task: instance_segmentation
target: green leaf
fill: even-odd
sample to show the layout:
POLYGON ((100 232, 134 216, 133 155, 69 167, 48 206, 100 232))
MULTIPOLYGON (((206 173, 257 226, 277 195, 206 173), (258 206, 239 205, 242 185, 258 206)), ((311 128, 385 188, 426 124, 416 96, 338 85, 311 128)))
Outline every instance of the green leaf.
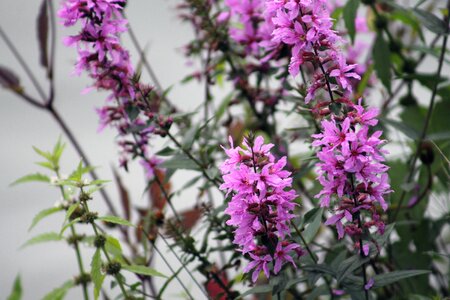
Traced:
POLYGON ((37 165, 44 167, 52 171, 55 171, 55 169, 52 163, 47 161, 43 161, 45 162, 36 162, 37 165))
POLYGON ((176 150, 168 146, 155 153, 155 155, 162 156, 171 156, 177 153, 179 151, 177 150, 176 150))
POLYGON ((11 182, 10 186, 14 186, 18 184, 29 182, 45 182, 49 183, 50 182, 50 178, 47 176, 43 174, 39 173, 36 173, 32 174, 26 175, 18 179, 12 183, 11 182))
POLYGON ((75 224, 79 222, 80 220, 80 218, 77 218, 75 219, 63 226, 61 230, 59 235, 62 236, 66 229, 75 224))
POLYGON ((106 251, 110 253, 114 256, 116 257, 120 257, 122 254, 122 248, 120 242, 115 238, 111 236, 107 236, 105 246, 106 251))
POLYGON ((271 285, 265 284, 267 285, 259 285, 252 288, 248 290, 236 298, 235 299, 235 300, 242 299, 246 296, 255 294, 270 293, 271 293, 273 288, 271 285))
POLYGON ((21 300, 22 298, 22 288, 20 275, 17 275, 14 282, 12 291, 11 292, 7 299, 8 300, 21 300))
POLYGON ((316 210, 314 214, 311 218, 310 224, 308 225, 304 231, 303 236, 308 244, 315 236, 320 228, 322 220, 323 209, 321 208, 316 210))
POLYGON ((94 285, 94 299, 97 300, 99 296, 103 282, 105 277, 102 273, 101 270, 102 264, 100 248, 97 248, 93 256, 91 263, 91 278, 94 285))
POLYGON ((385 274, 383 274, 377 275, 373 277, 374 281, 374 288, 382 287, 396 282, 407 278, 426 274, 430 273, 430 271, 428 270, 409 270, 407 271, 396 271, 385 274))
POLYGON ((64 222, 65 223, 69 220, 71 216, 74 212, 79 206, 79 204, 77 203, 73 204, 68 208, 68 209, 66 213, 65 219, 64 222))
POLYGON ((49 233, 44 233, 36 236, 30 239, 24 244, 20 247, 22 248, 41 243, 54 241, 58 241, 62 240, 62 238, 58 233, 52 232, 47 232, 49 233))
POLYGON ((433 14, 427 11, 417 8, 416 7, 413 11, 423 25, 428 29, 434 33, 441 35, 446 34, 448 34, 448 30, 447 30, 445 22, 433 14))
POLYGON ((128 221, 119 217, 115 216, 102 216, 104 217, 100 217, 97 219, 106 222, 115 224, 128 226, 133 227, 134 227, 134 225, 128 221))
POLYGON ((42 298, 42 300, 62 300, 70 288, 74 287, 75 285, 74 281, 72 280, 67 280, 62 286, 57 288, 53 290, 42 298))
POLYGON ((41 211, 34 217, 30 226, 28 230, 29 231, 36 226, 38 222, 39 222, 46 217, 57 212, 62 210, 62 208, 60 207, 53 207, 41 211))
POLYGON ((161 164, 161 167, 169 169, 173 169, 175 170, 179 169, 194 170, 198 170, 199 168, 189 157, 184 154, 179 154, 174 156, 170 159, 165 161, 161 164))
POLYGON ((391 65, 391 58, 390 51, 389 47, 387 43, 384 39, 382 33, 378 33, 373 47, 373 53, 372 51, 374 62, 374 66, 376 73, 378 77, 390 93, 391 90, 391 75, 390 71, 391 65))
POLYGON ((54 147, 52 155, 52 160, 55 165, 55 166, 59 167, 59 164, 60 158, 64 150, 66 145, 64 145, 66 144, 61 142, 61 138, 59 138, 55 146, 54 147))
POLYGON ((336 272, 336 278, 339 284, 339 282, 340 282, 353 272, 370 259, 369 257, 363 258, 359 255, 354 255, 343 261, 339 266, 336 272))
POLYGON ((349 0, 344 7, 343 12, 343 16, 346 28, 347 28, 349 36, 350 36, 352 44, 354 43, 355 35, 356 31, 355 26, 355 21, 359 4, 359 0, 349 0))
POLYGON ((123 265, 122 267, 123 269, 137 274, 150 276, 154 276, 166 278, 168 277, 166 276, 152 268, 140 265, 123 265))
POLYGON ((50 162, 52 162, 52 154, 49 152, 43 151, 39 149, 38 148, 33 146, 34 151, 39 155, 45 158, 50 162))

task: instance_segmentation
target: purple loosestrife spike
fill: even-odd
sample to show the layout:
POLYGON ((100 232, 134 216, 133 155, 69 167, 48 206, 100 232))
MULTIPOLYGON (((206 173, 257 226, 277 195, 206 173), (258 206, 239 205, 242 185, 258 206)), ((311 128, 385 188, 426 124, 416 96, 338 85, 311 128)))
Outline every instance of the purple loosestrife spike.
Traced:
POLYGON ((119 35, 127 31, 127 22, 123 17, 122 12, 127 0, 65 0, 58 14, 65 26, 70 27, 80 23, 82 28, 78 34, 65 38, 64 43, 68 46, 75 46, 78 52, 78 57, 74 73, 78 75, 85 71, 93 80, 94 84, 84 91, 95 89, 109 91, 108 105, 96 110, 100 120, 99 132, 108 125, 116 127, 120 136, 119 144, 121 148, 121 154, 120 165, 126 168, 129 157, 140 156, 147 176, 152 177, 154 173, 154 169, 159 163, 158 159, 149 155, 148 144, 151 135, 156 134, 163 135, 172 121, 159 116, 156 127, 153 116, 143 112, 137 107, 140 103, 144 103, 152 88, 136 82, 133 78, 134 72, 128 51, 121 46, 119 35), (131 132, 136 132, 131 140, 125 137, 131 132), (165 128, 160 131, 158 127, 165 128))
MULTIPOLYGON (((361 68, 356 64, 348 62, 342 51, 343 41, 334 28, 330 13, 330 2, 323 0, 266 0, 266 17, 273 22, 272 42, 278 45, 285 45, 291 50, 289 71, 292 76, 297 76, 302 65, 309 62, 314 66, 313 82, 307 87, 306 103, 316 99, 317 92, 321 90, 331 94, 328 104, 338 102, 342 108, 336 116, 334 111, 329 109, 319 116, 330 116, 321 121, 322 132, 313 135, 313 146, 320 147, 317 156, 319 160, 317 164, 318 180, 324 188, 316 195, 322 207, 335 207, 334 214, 324 224, 336 226, 339 240, 346 235, 361 237, 363 230, 376 229, 378 233, 383 233, 385 226, 380 216, 378 206, 386 212, 388 206, 384 198, 391 191, 388 181, 387 166, 383 164, 385 151, 380 148, 386 142, 380 138, 383 132, 370 130, 379 122, 376 118, 379 112, 375 108, 365 109, 360 98, 357 105, 350 100, 352 89, 360 81, 361 68), (361 227, 356 216, 362 216, 364 229, 361 227), (341 96, 338 100, 333 98, 334 91, 338 91, 341 96), (334 79, 331 83, 330 78, 334 79)), ((350 60, 355 62, 355 57, 359 56, 363 49, 355 45, 351 50, 355 56, 350 60)), ((356 25, 357 31, 366 31, 364 24, 359 19, 356 25)), ((363 244, 363 254, 368 255, 368 244, 363 244)), ((323 102, 317 101, 317 107, 323 107, 323 102)))
POLYGON ((244 138, 243 147, 235 146, 230 136, 230 149, 223 148, 228 157, 223 163, 220 168, 224 182, 219 188, 226 191, 227 195, 232 194, 232 198, 224 212, 230 216, 227 225, 236 227, 234 241, 242 253, 248 255, 251 261, 243 271, 247 273, 253 270, 252 277, 254 283, 257 279, 259 274, 262 270, 267 277, 271 276, 269 266, 273 262, 273 273, 277 274, 285 263, 290 263, 296 268, 295 262, 292 255, 299 256, 303 254, 299 245, 288 240, 290 233, 289 223, 295 216, 292 212, 296 205, 294 200, 297 196, 295 192, 291 187, 292 183, 291 173, 283 169, 287 161, 285 156, 278 160, 269 151, 275 146, 271 144, 264 144, 263 137, 259 136, 252 140, 244 138))

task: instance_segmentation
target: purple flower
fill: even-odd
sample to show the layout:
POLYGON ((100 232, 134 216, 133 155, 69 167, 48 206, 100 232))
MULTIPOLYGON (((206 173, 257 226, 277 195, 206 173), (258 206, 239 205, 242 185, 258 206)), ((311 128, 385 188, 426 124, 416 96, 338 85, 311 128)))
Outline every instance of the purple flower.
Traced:
POLYGON ((252 280, 256 280, 260 271, 264 271, 266 277, 270 277, 269 263, 274 262, 273 268, 275 275, 287 261, 295 266, 291 253, 300 251, 300 246, 285 239, 290 236, 289 222, 295 217, 292 211, 296 205, 294 200, 297 196, 291 187, 292 181, 289 171, 284 170, 287 161, 285 156, 277 160, 270 152, 274 144, 264 144, 263 138, 259 136, 254 139, 244 139, 242 148, 238 146, 234 148, 234 144, 230 137, 230 149, 224 149, 228 157, 222 164, 220 168, 224 182, 219 188, 233 195, 224 213, 230 216, 227 225, 235 227, 233 243, 237 244, 242 254, 248 254, 251 261, 243 272, 253 271, 252 280), (265 237, 266 242, 259 245, 260 236, 265 237))

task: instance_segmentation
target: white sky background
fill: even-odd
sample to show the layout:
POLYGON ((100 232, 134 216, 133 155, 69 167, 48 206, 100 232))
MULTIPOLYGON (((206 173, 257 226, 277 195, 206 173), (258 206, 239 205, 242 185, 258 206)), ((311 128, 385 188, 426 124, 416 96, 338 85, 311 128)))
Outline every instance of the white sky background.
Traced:
MULTIPOLYGON (((35 183, 9 187, 10 183, 23 175, 41 170, 33 164, 39 159, 32 149, 32 145, 45 149, 51 149, 60 134, 68 145, 62 159, 62 170, 71 171, 80 159, 50 115, 31 106, 7 91, 0 89, 0 235, 0 300, 9 294, 16 273, 21 273, 25 299, 39 299, 46 293, 78 273, 74 251, 64 243, 43 244, 19 250, 20 246, 31 237, 44 232, 57 231, 62 223, 62 215, 54 216, 44 220, 29 234, 27 230, 34 215, 42 209, 50 207, 60 199, 58 190, 43 184, 35 183)), ((204 91, 196 84, 182 85, 176 83, 195 69, 188 66, 180 48, 193 38, 190 26, 179 21, 174 8, 179 1, 173 0, 148 0, 144 1, 129 1, 127 12, 130 22, 142 45, 148 44, 147 57, 164 87, 176 84, 169 97, 183 110, 189 111, 201 103, 204 91)), ((101 134, 97 134, 98 119, 93 107, 100 107, 104 102, 105 95, 95 92, 81 96, 81 91, 91 82, 88 78, 70 76, 76 56, 76 49, 64 47, 61 42, 63 36, 72 32, 59 25, 56 64, 56 91, 55 106, 74 132, 93 164, 100 167, 97 171, 102 179, 112 179, 110 166, 117 164, 117 148, 114 142, 115 132, 107 129, 101 134)), ((36 34, 36 19, 41 0, 0 0, 0 24, 10 37, 42 84, 46 87, 44 71, 39 64, 39 55, 36 34)), ((141 166, 134 164, 131 168, 131 174, 122 173, 122 178, 136 202, 146 202, 141 197, 144 185, 141 166)), ((19 75, 27 91, 33 95, 37 94, 14 58, 4 44, 0 41, 0 65, 7 66, 19 75)), ((177 197, 180 206, 187 207, 195 204, 195 189, 186 193, 187 197, 177 197)), ((422 64, 424 71, 435 72, 437 59, 432 58, 422 64)), ((429 92, 422 89, 417 94, 420 101, 427 103, 429 99, 429 92)), ((80 287, 69 293, 67 299, 81 299, 80 287)), ((125 37, 125 46, 130 49, 135 62, 137 54, 129 40, 125 37)), ((106 212, 99 195, 93 209, 106 212)), ((115 186, 111 183, 108 192, 118 205, 115 186)), ((157 257, 157 266, 164 274, 171 274, 157 257)), ((178 292, 182 290, 174 280, 171 291, 178 292)), ((90 256, 88 252, 83 263, 89 268, 90 256)), ((398 147, 393 147, 395 156, 402 156, 398 147)), ((193 283, 190 283, 194 296, 199 294, 193 283)), ((182 276, 184 282, 192 282, 184 272, 182 276)), ((175 180, 177 186, 183 185, 187 180, 175 180)), ((449 74, 448 65, 442 73, 449 74)), ((173 257, 169 260, 178 267, 173 257)))

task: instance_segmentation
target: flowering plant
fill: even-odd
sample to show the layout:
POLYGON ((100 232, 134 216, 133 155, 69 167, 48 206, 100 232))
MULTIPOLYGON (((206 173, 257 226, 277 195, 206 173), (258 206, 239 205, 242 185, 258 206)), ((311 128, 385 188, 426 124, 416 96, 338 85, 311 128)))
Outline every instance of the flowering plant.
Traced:
MULTIPOLYGON (((29 238, 23 247, 51 241, 64 241, 74 249, 77 272, 60 286, 44 295, 42 299, 100 299, 174 299, 237 299, 267 297, 278 299, 429 299, 448 296, 448 243, 450 148, 446 114, 450 101, 450 86, 447 76, 450 1, 422 0, 412 7, 408 1, 368 0, 329 1, 321 0, 181 0, 175 10, 179 18, 194 30, 190 40, 183 47, 188 73, 178 87, 163 88, 151 58, 144 51, 128 17, 140 4, 122 0, 62 0, 57 8, 52 0, 41 0, 37 23, 40 60, 49 88, 47 93, 5 30, 0 27, 0 36, 25 72, 21 76, 12 67, 0 66, 1 87, 48 114, 56 121, 81 160, 66 176, 63 153, 66 146, 61 137, 50 152, 34 147, 42 171, 18 178, 12 185, 35 181, 47 183, 57 189, 60 199, 55 206, 41 210, 32 220, 30 231, 50 215, 60 214, 63 221, 59 229, 29 238), (118 156, 112 173, 100 177, 114 177, 114 183, 101 179, 87 156, 95 152, 95 146, 86 151, 55 105, 59 88, 56 76, 68 76, 56 71, 58 47, 67 46, 76 57, 72 73, 77 76, 87 75, 87 89, 77 91, 85 104, 96 93, 105 100, 97 109, 99 135, 114 132, 118 156), (204 94, 200 102, 188 92, 177 100, 175 91, 201 85, 204 94), (125 178, 141 178, 146 182, 137 191, 149 200, 143 205, 125 178), (19 78, 27 75, 37 92, 35 96, 19 78), (430 73, 422 61, 429 61, 434 69, 430 73), (118 193, 111 194, 110 185, 117 185, 118 193), (143 176, 133 174, 142 167, 143 176), (55 36, 60 29, 65 38, 55 36)), ((24 274, 16 277, 9 299, 21 299, 24 274)))

